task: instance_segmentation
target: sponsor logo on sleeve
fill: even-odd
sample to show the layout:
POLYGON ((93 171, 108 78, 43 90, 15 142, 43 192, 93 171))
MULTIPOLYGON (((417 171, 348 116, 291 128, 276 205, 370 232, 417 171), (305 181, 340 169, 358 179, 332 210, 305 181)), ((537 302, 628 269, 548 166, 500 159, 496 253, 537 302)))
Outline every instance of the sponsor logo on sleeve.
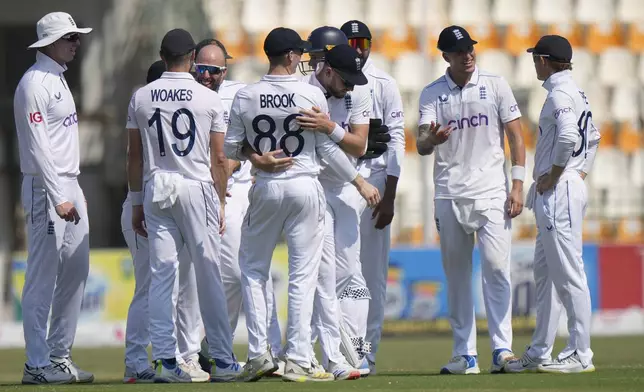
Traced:
POLYGON ((565 108, 559 108, 554 111, 554 118, 557 119, 562 114, 572 112, 572 108, 568 107, 563 107, 565 108))
POLYGON ((32 112, 34 113, 29 113, 29 119, 30 123, 41 123, 43 120, 41 112, 32 112))
POLYGON ((402 111, 394 111, 391 113, 391 117, 394 118, 404 118, 404 112, 402 111))
POLYGON ((514 112, 518 111, 518 104, 515 104, 511 106, 509 110, 511 111, 509 112, 514 112))
POLYGON ((76 111, 68 116, 63 120, 63 124, 65 127, 69 127, 78 123, 78 117, 76 111))

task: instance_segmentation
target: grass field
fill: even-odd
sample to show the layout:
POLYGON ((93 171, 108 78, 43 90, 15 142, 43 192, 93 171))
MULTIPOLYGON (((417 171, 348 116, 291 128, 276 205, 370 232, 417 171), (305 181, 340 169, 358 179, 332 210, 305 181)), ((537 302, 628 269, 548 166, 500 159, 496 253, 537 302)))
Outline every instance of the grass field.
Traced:
MULTIPOLYGON (((518 391, 602 391, 644 391, 644 337, 596 338, 593 342, 597 372, 588 374, 576 375, 550 375, 544 374, 494 375, 488 374, 490 359, 487 339, 479 338, 480 364, 483 374, 475 376, 452 376, 438 375, 439 368, 450 359, 451 344, 449 339, 443 337, 423 338, 388 339, 384 341, 378 359, 378 375, 354 381, 308 384, 284 383, 280 379, 262 380, 258 383, 210 384, 173 384, 127 385, 120 384, 123 373, 123 349, 78 349, 73 353, 75 361, 86 369, 95 373, 96 381, 93 385, 47 386, 39 387, 18 385, 21 379, 24 354, 22 350, 0 350, 0 391, 27 391, 122 392, 227 390, 225 391, 260 391, 265 392, 314 390, 339 391, 474 391, 481 392, 505 390, 518 391)), ((519 355, 528 341, 528 337, 515 337, 515 347, 519 355)), ((239 358, 245 357, 245 347, 239 345, 235 350, 239 358)), ((556 350, 562 348, 564 342, 558 340, 556 350)))

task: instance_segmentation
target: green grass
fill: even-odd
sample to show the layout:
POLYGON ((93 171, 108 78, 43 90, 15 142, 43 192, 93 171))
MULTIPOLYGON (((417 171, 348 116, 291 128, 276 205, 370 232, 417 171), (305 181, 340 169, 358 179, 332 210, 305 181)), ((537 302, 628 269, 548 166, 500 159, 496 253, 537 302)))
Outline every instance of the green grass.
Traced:
MULTIPOLYGON (((388 339, 383 342, 378 358, 378 375, 354 381, 308 384, 285 383, 278 379, 262 380, 258 383, 212 384, 185 384, 121 385, 123 370, 123 349, 78 349, 73 352, 75 362, 86 369, 95 373, 96 381, 93 385, 47 386, 39 387, 18 385, 21 379, 24 354, 22 350, 0 350, 0 391, 35 391, 114 392, 131 391, 135 392, 212 390, 227 391, 300 391, 304 390, 349 391, 474 391, 481 392, 505 390, 520 391, 602 391, 644 391, 644 339, 640 337, 600 338, 593 339, 594 362, 598 370, 594 373, 578 375, 551 375, 543 374, 495 375, 487 374, 490 364, 489 344, 487 339, 479 338, 480 364, 483 374, 476 376, 450 376, 438 375, 439 368, 449 360, 452 344, 447 337, 388 339)), ((527 336, 515 337, 515 346, 518 355, 528 341, 527 336)), ((245 347, 239 345, 235 350, 239 358, 245 357, 245 347)), ((563 341, 558 341, 555 351, 563 347, 563 341)))

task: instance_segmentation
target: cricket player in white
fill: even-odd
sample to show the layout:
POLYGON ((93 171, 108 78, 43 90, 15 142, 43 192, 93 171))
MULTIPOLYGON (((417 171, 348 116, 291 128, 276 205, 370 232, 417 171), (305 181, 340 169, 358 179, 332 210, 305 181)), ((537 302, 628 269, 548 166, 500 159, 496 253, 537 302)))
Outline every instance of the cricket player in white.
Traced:
POLYGON ((27 228, 27 267, 22 297, 23 325, 27 359, 23 371, 22 384, 60 384, 76 382, 92 382, 95 376, 80 369, 71 359, 71 350, 74 340, 89 269, 89 227, 86 201, 77 179, 80 161, 78 127, 78 117, 72 93, 65 79, 66 63, 72 61, 80 44, 80 34, 90 33, 92 28, 79 28, 68 13, 53 12, 40 19, 37 24, 38 41, 28 48, 37 48, 36 63, 29 68, 20 80, 14 96, 14 114, 18 139, 21 172, 23 173, 22 200, 27 228), (51 325, 47 331, 47 322, 51 309, 51 325))
POLYGON ((323 159, 346 181, 351 181, 371 206, 379 201, 378 193, 361 178, 347 157, 327 135, 302 129, 308 122, 300 123, 300 111, 309 112, 315 106, 323 113, 328 113, 327 103, 320 89, 298 81, 293 75, 296 71, 303 52, 311 46, 293 30, 280 27, 270 31, 264 43, 264 50, 270 60, 269 72, 257 83, 240 90, 234 99, 231 111, 231 121, 226 138, 226 153, 229 158, 243 161, 249 157, 248 145, 258 154, 279 149, 294 160, 292 167, 282 172, 256 171, 256 182, 250 190, 250 206, 245 216, 239 257, 245 308, 254 310, 246 315, 249 338, 248 362, 245 366, 243 380, 253 381, 276 369, 276 364, 269 350, 267 331, 266 285, 273 251, 282 234, 286 237, 289 256, 288 320, 285 351, 286 364, 283 379, 290 381, 332 381, 335 377, 329 373, 318 372, 311 367, 311 322, 314 297, 323 244, 326 202, 322 188, 317 178, 320 170, 319 159, 323 159))
MULTIPOLYGON (((128 311, 125 342, 125 364, 124 383, 153 383, 157 380, 155 371, 150 367, 147 350, 150 341, 149 334, 149 325, 148 298, 151 276, 148 239, 135 233, 132 226, 132 206, 129 192, 122 206, 121 222, 122 232, 132 256, 136 284, 134 294, 128 311)), ((176 316, 177 362, 180 368, 191 376, 194 382, 209 380, 209 373, 202 370, 198 362, 198 353, 200 349, 200 336, 201 318, 196 287, 196 280, 193 263, 187 261, 179 263, 179 274, 172 296, 177 296, 176 316)), ((165 63, 160 60, 151 65, 148 71, 146 82, 150 83, 160 78, 165 70, 165 63)), ((179 259, 190 258, 185 246, 179 253, 179 259)))
MULTIPOLYGON (((227 306, 230 325, 234 336, 242 306, 241 274, 238 259, 241 236, 241 230, 244 217, 249 205, 248 193, 252 184, 251 161, 240 162, 235 160, 228 160, 229 176, 227 187, 228 196, 226 202, 226 230, 222 238, 221 263, 221 273, 227 300, 227 306)), ((227 70, 227 60, 232 59, 221 42, 214 39, 205 39, 197 44, 195 51, 195 64, 196 78, 198 82, 218 93, 224 106, 224 120, 227 126, 230 122, 229 115, 234 97, 238 91, 247 85, 241 82, 226 80, 227 70)), ((277 358, 281 349, 281 333, 278 321, 274 295, 268 296, 271 319, 269 323, 269 339, 273 356, 277 358)), ((280 377, 283 373, 285 362, 279 361, 279 369, 272 374, 280 377)), ((272 280, 269 275, 267 283, 267 292, 273 293, 272 280)), ((202 360, 201 364, 204 368, 208 366, 209 362, 202 360)), ((207 351, 201 354, 207 356, 207 351)))
POLYGON ((507 361, 513 359, 511 319, 512 291, 510 280, 511 219, 522 212, 525 151, 521 135, 520 112, 510 87, 503 78, 477 69, 474 47, 475 42, 463 27, 451 26, 444 29, 439 36, 438 48, 449 65, 445 75, 426 87, 419 98, 420 115, 417 148, 421 156, 435 152, 434 170, 436 223, 440 234, 441 255, 448 286, 449 318, 454 338, 453 359, 440 370, 444 374, 478 374, 480 370, 478 365, 476 341, 476 329, 472 291, 472 255, 475 232, 480 250, 484 300, 492 348, 492 373, 500 372, 507 361), (512 162, 512 190, 508 193, 508 183, 504 168, 504 133, 508 138, 512 162))
POLYGON ((582 373, 594 371, 593 353, 590 347, 591 299, 582 257, 582 224, 588 198, 584 178, 591 169, 598 146, 600 135, 592 120, 592 112, 584 92, 573 79, 571 62, 573 53, 570 43, 563 36, 549 35, 541 38, 534 48, 527 49, 533 56, 537 78, 544 81, 543 86, 548 92, 539 120, 539 134, 536 148, 533 178, 535 182, 529 192, 527 206, 534 210, 538 230, 534 261, 534 275, 536 286, 537 316, 536 325, 531 344, 522 357, 505 365, 505 370, 509 372, 536 371, 554 373, 582 373), (555 360, 551 362, 551 355, 563 304, 567 314, 569 337, 567 345, 555 360))
POLYGON ((171 382, 192 382, 191 376, 177 366, 175 356, 176 346, 173 311, 176 305, 172 294, 179 261, 178 254, 185 245, 191 258, 180 261, 194 263, 200 308, 214 366, 209 378, 214 381, 232 381, 242 372, 232 353, 232 333, 228 322, 224 291, 219 268, 220 236, 225 231, 224 210, 227 176, 223 144, 226 128, 223 117, 224 108, 218 95, 196 82, 189 73, 194 59, 194 42, 187 30, 175 29, 166 34, 161 44, 161 56, 168 70, 161 78, 139 89, 131 100, 128 117, 128 178, 133 208, 132 215, 133 228, 139 234, 149 237, 151 276, 149 297, 150 337, 158 378, 171 382))
MULTIPOLYGON (((365 340, 362 352, 366 357, 361 366, 361 371, 368 367, 370 376, 376 373, 375 359, 381 337, 386 303, 386 286, 391 238, 391 223, 394 216, 394 204, 398 181, 405 150, 404 117, 402 101, 397 84, 391 76, 376 67, 369 59, 372 36, 367 25, 357 20, 351 20, 342 25, 341 30, 346 34, 350 45, 358 51, 364 64, 363 72, 367 77, 373 103, 367 152, 360 161, 359 172, 372 184, 377 187, 382 196, 382 200, 374 210, 364 210, 360 223, 361 252, 360 257, 362 270, 370 297, 365 340)), ((361 291, 355 288, 346 294, 349 294, 361 291)), ((356 309, 360 309, 359 301, 356 297, 356 309)))
MULTIPOLYGON (((342 295, 348 288, 357 285, 362 288, 362 295, 367 296, 366 284, 359 267, 360 242, 359 237, 359 218, 366 206, 356 189, 349 183, 338 176, 330 167, 326 167, 321 173, 319 178, 325 193, 326 203, 326 230, 313 318, 315 335, 319 337, 324 356, 323 365, 340 380, 359 378, 361 374, 357 368, 361 359, 357 354, 361 352, 366 332, 366 318, 368 310, 368 302, 364 300, 362 309, 346 306, 349 301, 343 301, 341 310, 338 298, 350 299, 342 295)), ((366 150, 370 111, 372 106, 369 90, 365 87, 367 80, 362 71, 362 63, 356 51, 350 47, 344 33, 336 28, 325 26, 314 30, 308 39, 312 46, 310 65, 317 71, 302 79, 320 89, 325 94, 330 112, 330 119, 323 113, 306 113, 305 119, 310 122, 304 128, 321 129, 331 136, 336 129, 345 130, 341 138, 334 139, 350 159, 354 166, 366 150)))

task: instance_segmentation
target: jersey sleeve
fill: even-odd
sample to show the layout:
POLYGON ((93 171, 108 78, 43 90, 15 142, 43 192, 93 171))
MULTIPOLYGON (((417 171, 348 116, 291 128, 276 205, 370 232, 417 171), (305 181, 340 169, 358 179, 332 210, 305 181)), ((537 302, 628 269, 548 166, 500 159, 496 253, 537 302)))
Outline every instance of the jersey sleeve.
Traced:
POLYGON ((244 142, 246 139, 246 132, 242 116, 241 100, 243 95, 240 90, 235 96, 232 102, 229 121, 230 123, 226 132, 224 150, 227 158, 242 161, 247 160, 241 152, 244 142))
POLYGON ((136 116, 136 94, 138 93, 134 92, 132 96, 129 103, 128 108, 128 110, 126 126, 127 129, 140 129, 138 125, 137 119, 136 116))
POLYGON ((427 125, 433 122, 437 122, 436 96, 429 87, 426 87, 421 93, 419 100, 419 126, 427 125))
POLYGON ((30 157, 35 164, 36 168, 43 180, 45 189, 56 207, 68 200, 65 196, 59 180, 58 174, 54 165, 49 136, 47 131, 49 126, 48 121, 48 114, 49 94, 42 85, 35 83, 27 83, 17 88, 14 105, 14 114, 17 131, 23 133, 26 145, 20 146, 20 153, 30 157))
POLYGON ((497 84, 497 105, 499 117, 504 124, 521 117, 521 114, 517 102, 509 84, 506 79, 501 77, 497 84))
POLYGON ((221 133, 226 133, 227 127, 225 116, 226 111, 224 107, 223 103, 219 95, 213 92, 212 96, 213 96, 212 114, 212 118, 211 123, 210 132, 221 133))
POLYGON ((351 102, 352 106, 351 111, 350 124, 357 125, 362 125, 370 123, 371 112, 373 104, 371 95, 368 88, 362 88, 356 89, 351 93, 351 102))
POLYGON ((557 166, 564 167, 568 161, 580 136, 578 129, 577 120, 574 110, 574 102, 572 98, 564 92, 555 89, 546 100, 546 108, 552 112, 549 114, 553 116, 557 132, 557 137, 554 148, 553 164, 557 166))
POLYGON ((397 84, 394 80, 390 80, 383 88, 383 110, 384 118, 383 123, 389 128, 389 132, 391 139, 388 143, 386 174, 396 177, 400 177, 401 171, 401 166, 404 159, 405 149, 404 111, 401 96, 397 84))

